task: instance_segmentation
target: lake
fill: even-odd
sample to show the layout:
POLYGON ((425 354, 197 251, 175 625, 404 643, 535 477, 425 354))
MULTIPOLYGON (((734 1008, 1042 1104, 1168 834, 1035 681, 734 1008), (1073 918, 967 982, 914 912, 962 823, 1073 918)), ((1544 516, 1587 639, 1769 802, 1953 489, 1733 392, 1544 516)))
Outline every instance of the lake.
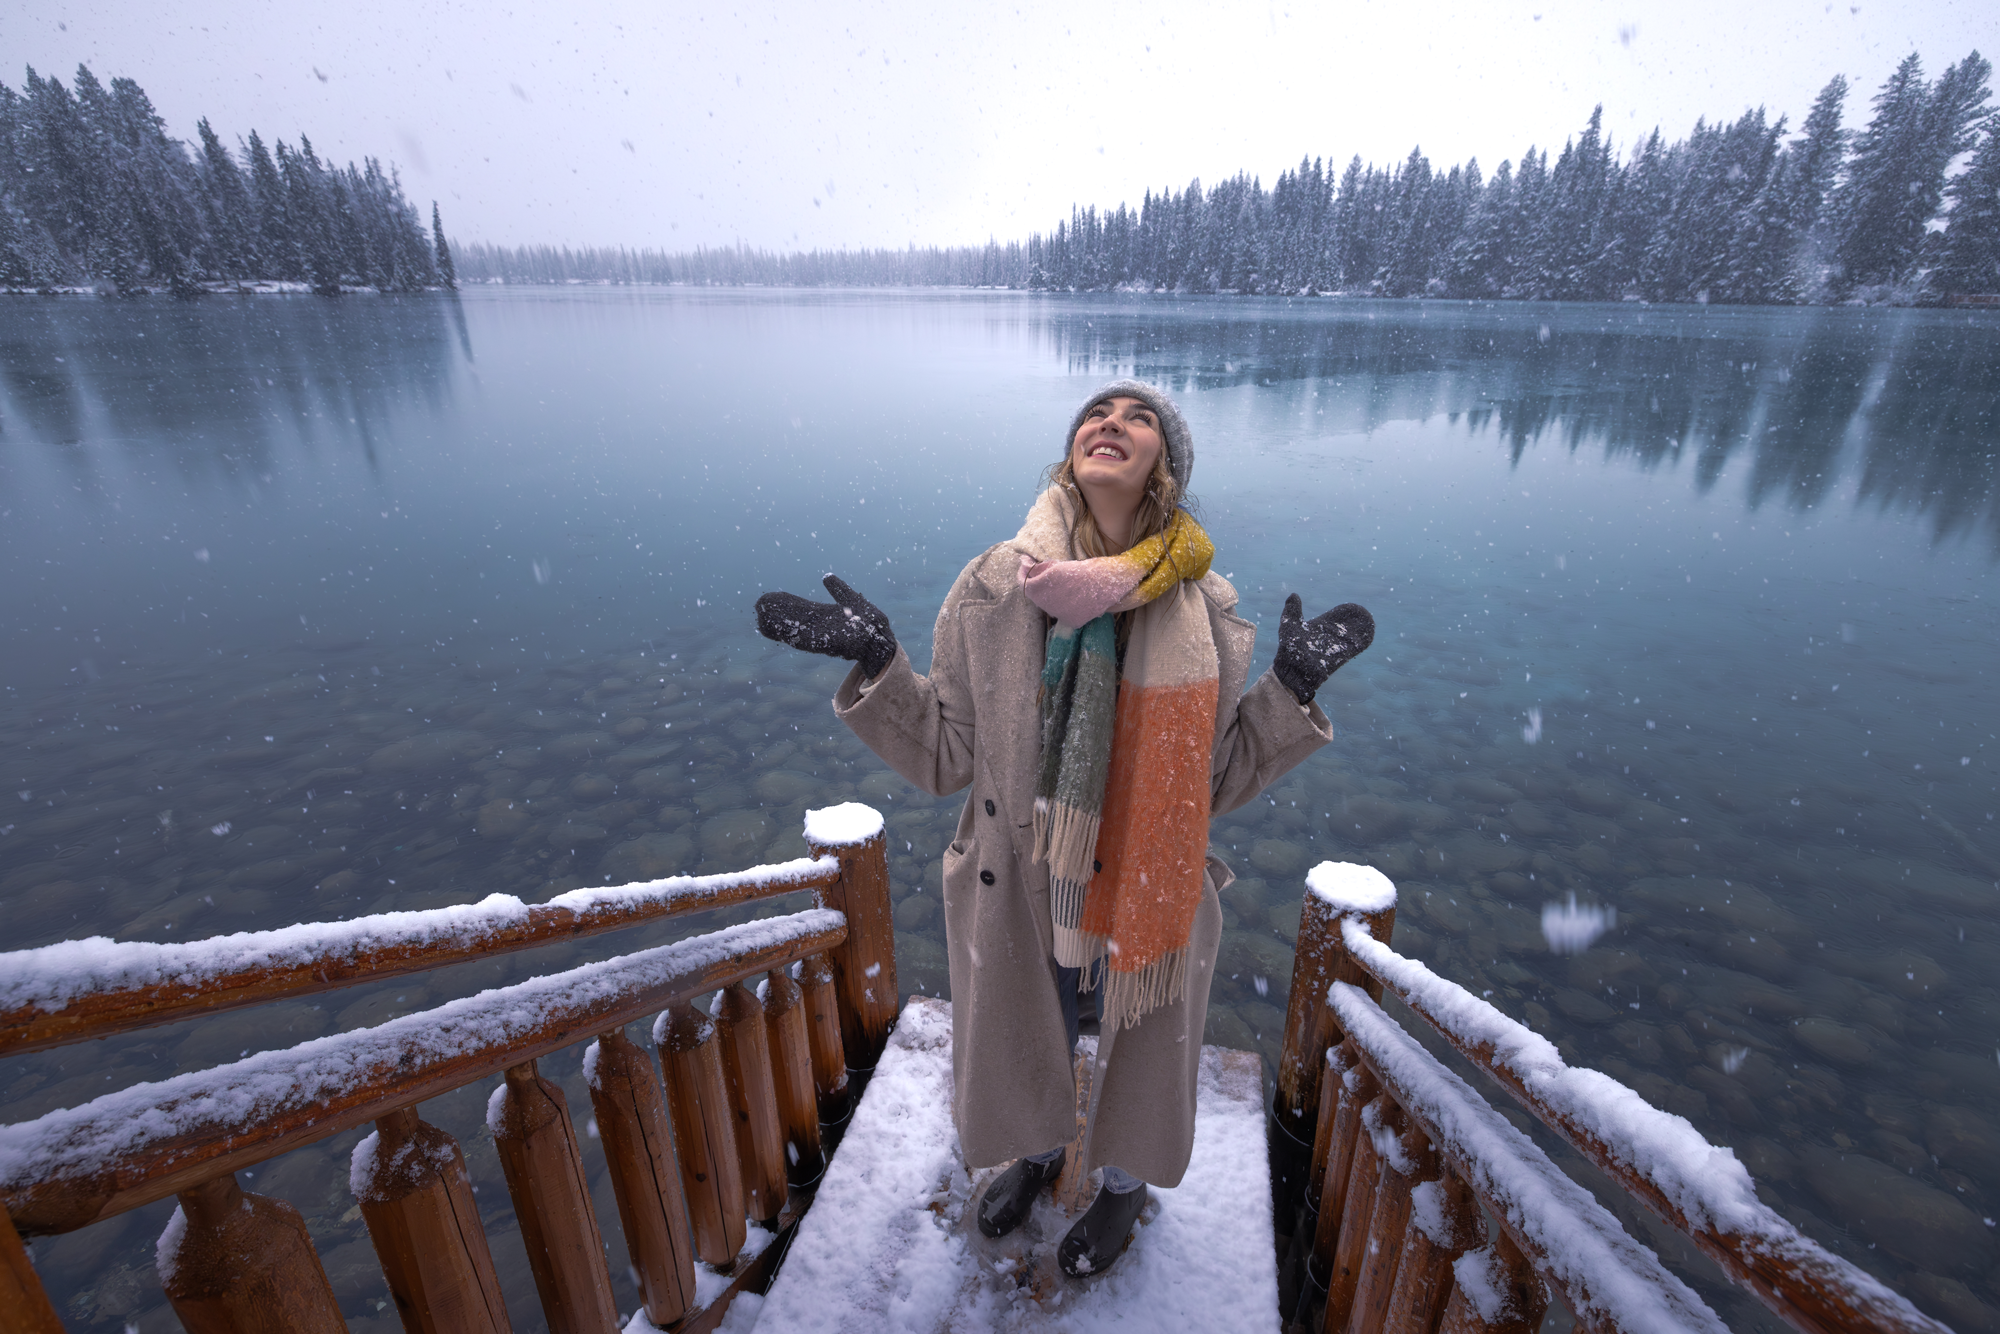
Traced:
MULTIPOLYGON (((1733 1148, 1785 1216, 1960 1330, 2000 1329, 2000 697, 1996 697, 2000 318, 1976 312, 582 288, 480 289, 456 298, 6 299, 0 338, 0 900, 12 949, 92 934, 156 941, 744 865, 801 854, 804 808, 863 799, 888 815, 902 989, 946 993, 939 863, 959 806, 909 789, 835 722, 828 701, 846 666, 773 647, 755 635, 750 604, 767 588, 810 594, 831 569, 883 607, 919 667, 943 593, 969 558, 1015 532, 1082 396, 1120 374, 1169 384, 1196 435, 1193 492, 1268 664, 1284 595, 1369 606, 1379 639, 1321 691, 1337 740, 1213 833, 1234 869, 1207 1040, 1276 1055, 1304 870, 1326 857, 1379 865, 1402 891, 1394 943, 1733 1148), (1581 953, 1555 953, 1543 924, 1553 922, 1606 927, 1581 953)), ((664 928, 407 979, 7 1062, 0 1114, 18 1121, 127 1085, 387 1018, 550 967, 665 939, 664 928)), ((73 1330, 177 1329, 151 1267, 170 1201, 32 1248, 73 1330)), ((269 1163, 245 1184, 304 1211, 355 1331, 398 1327, 345 1179, 354 1133, 269 1163)), ((519 1329, 542 1327, 476 1088, 425 1107, 464 1144, 519 1329)), ((1776 1324, 1622 1196, 1606 1201, 1740 1329, 1776 1324)), ((624 1310, 637 1306, 599 1161, 591 1167, 624 1310)), ((542 1063, 587 1117, 576 1052, 542 1063)))

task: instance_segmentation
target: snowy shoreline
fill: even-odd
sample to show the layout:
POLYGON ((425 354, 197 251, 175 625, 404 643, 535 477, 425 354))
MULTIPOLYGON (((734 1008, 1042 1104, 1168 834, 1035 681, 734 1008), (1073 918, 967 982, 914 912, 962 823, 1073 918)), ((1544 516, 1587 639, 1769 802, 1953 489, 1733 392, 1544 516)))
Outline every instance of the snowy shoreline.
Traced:
MULTIPOLYGON (((106 282, 102 284, 40 286, 0 286, 0 295, 13 296, 77 297, 103 297, 170 296, 175 294, 169 286, 138 285, 124 288, 106 282)), ((207 282, 198 284, 199 295, 316 295, 311 283, 279 280, 207 282)), ((341 285, 339 295, 379 296, 385 293, 375 285, 341 285)), ((443 286, 427 286, 408 293, 391 293, 395 295, 439 293, 454 290, 443 286)))

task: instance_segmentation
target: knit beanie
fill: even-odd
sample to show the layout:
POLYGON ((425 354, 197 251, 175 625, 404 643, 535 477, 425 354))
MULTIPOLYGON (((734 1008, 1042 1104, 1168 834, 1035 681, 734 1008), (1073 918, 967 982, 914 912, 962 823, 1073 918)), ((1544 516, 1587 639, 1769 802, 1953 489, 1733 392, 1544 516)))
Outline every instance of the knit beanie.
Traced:
POLYGON ((1122 379, 1103 386, 1084 402, 1074 415, 1064 440, 1065 458, 1087 414, 1096 405, 1116 397, 1132 397, 1144 402, 1158 416, 1167 456, 1168 469, 1182 498, 1187 496, 1193 460, 1193 444, 1190 430, 1178 407, 1162 388, 1134 379, 1122 379))

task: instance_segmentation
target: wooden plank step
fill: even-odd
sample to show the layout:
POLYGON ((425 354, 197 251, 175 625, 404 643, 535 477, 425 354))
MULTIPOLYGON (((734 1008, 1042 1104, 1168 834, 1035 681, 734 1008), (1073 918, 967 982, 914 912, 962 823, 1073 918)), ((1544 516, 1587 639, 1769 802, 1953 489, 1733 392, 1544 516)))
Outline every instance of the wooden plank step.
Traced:
POLYGON ((1203 1047, 1192 1161, 1179 1187, 1155 1190, 1127 1253, 1102 1275, 1071 1282, 1055 1264, 1055 1250, 1073 1220, 1047 1192, 1016 1234, 991 1242, 976 1229, 976 1200, 998 1168, 967 1172, 953 1128, 950 1003, 922 996, 910 998, 796 1238, 758 1312, 759 1327, 791 1331, 1091 1331, 1106 1328, 1280 1330, 1260 1060, 1255 1053, 1203 1047))

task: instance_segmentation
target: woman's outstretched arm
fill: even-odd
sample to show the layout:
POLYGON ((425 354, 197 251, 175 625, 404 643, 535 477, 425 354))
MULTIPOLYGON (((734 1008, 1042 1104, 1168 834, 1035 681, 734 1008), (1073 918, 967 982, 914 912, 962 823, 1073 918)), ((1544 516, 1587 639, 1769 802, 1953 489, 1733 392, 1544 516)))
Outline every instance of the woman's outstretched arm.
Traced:
MULTIPOLYGON (((1219 730, 1212 774, 1211 813, 1223 814, 1247 803, 1332 738, 1331 724, 1312 696, 1334 670, 1365 649, 1373 637, 1373 620, 1364 609, 1349 603, 1305 622, 1298 596, 1288 597, 1281 619, 1280 647, 1274 667, 1242 692, 1235 709, 1219 730)), ((1241 660, 1247 661, 1254 629, 1234 614, 1232 596, 1228 606, 1210 605, 1218 649, 1227 641, 1240 641, 1241 660)), ((1227 691, 1232 684, 1226 671, 1221 686, 1227 691)))
POLYGON ((917 674, 900 644, 888 664, 870 681, 858 664, 843 682, 834 699, 835 712, 875 754, 912 785, 940 797, 960 790, 972 782, 974 766, 975 706, 969 684, 961 612, 970 595, 974 601, 981 587, 969 567, 953 586, 937 619, 930 675, 917 674))

